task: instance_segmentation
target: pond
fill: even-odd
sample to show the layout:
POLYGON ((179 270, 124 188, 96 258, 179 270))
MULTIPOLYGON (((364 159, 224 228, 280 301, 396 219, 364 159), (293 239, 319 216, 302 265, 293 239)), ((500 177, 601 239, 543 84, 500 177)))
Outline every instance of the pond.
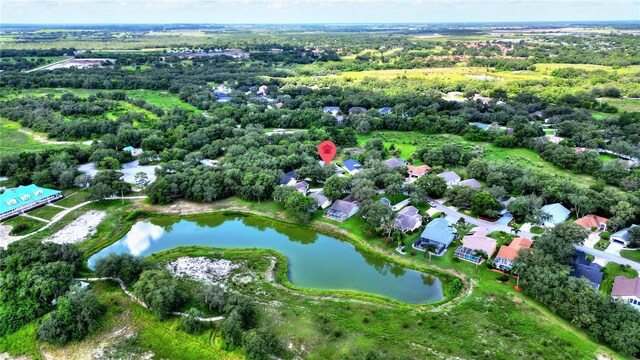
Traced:
POLYGON ((360 252, 350 243, 328 236, 318 234, 310 230, 280 223, 270 222, 254 217, 245 217, 226 215, 204 215, 187 219, 160 217, 138 222, 132 228, 123 238, 89 258, 88 267, 93 268, 96 260, 112 253, 128 253, 135 256, 144 256, 181 246, 206 246, 222 248, 249 248, 272 249, 286 256, 288 263, 288 277, 291 283, 301 287, 328 290, 350 290, 380 295, 404 302, 416 304, 439 301, 444 298, 441 280, 437 277, 388 262, 376 256, 360 252))

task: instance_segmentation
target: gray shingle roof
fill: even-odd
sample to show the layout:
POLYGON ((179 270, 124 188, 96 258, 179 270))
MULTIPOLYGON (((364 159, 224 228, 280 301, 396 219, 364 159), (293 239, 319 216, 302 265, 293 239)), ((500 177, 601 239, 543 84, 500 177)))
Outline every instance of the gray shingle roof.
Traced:
POLYGON ((611 295, 614 296, 635 296, 640 298, 640 278, 628 279, 623 276, 616 276, 614 282, 611 295))
POLYGON ((460 176, 456 173, 452 171, 447 171, 449 172, 444 172, 437 175, 438 176, 444 179, 446 182, 458 180, 460 179, 460 176))
POLYGON ((330 208, 336 211, 338 211, 348 213, 352 211, 352 210, 358 206, 354 203, 349 202, 342 200, 336 200, 331 206, 330 208))
POLYGON ((472 187, 478 189, 482 189, 483 187, 477 180, 473 179, 468 179, 460 182, 459 185, 463 186, 467 186, 472 187))
POLYGON ((383 163, 389 167, 394 168, 404 166, 406 166, 406 161, 400 158, 392 158, 385 161, 383 163))

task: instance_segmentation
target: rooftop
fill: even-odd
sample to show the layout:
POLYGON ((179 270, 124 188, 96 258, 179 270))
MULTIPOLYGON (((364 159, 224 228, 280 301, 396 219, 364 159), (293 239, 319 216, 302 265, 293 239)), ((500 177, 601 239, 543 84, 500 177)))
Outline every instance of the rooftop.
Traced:
POLYGON ((406 166, 406 162, 404 159, 398 158, 392 158, 385 161, 383 163, 389 167, 394 168, 404 166, 406 166))
POLYGON ((453 181, 460 180, 460 176, 456 173, 452 171, 447 171, 449 172, 444 172, 436 175, 442 178, 447 182, 453 181))
POLYGON ((427 165, 413 166, 409 165, 407 168, 410 175, 419 177, 430 171, 431 169, 432 168, 427 165))
POLYGON ((545 222, 556 224, 563 222, 569 218, 570 212, 566 207, 559 203, 552 204, 546 205, 540 209, 544 212, 551 215, 551 219, 550 219, 545 222))
POLYGON ((449 223, 446 219, 442 218, 438 218, 433 220, 426 225, 424 230, 421 235, 421 238, 423 238, 444 244, 447 246, 451 244, 455 237, 455 229, 451 227, 449 223))
POLYGON ((520 249, 526 248, 530 248, 532 243, 531 239, 523 238, 514 238, 508 246, 504 245, 500 247, 497 257, 499 257, 513 261, 516 257, 520 249))
POLYGON ((640 278, 629 279, 622 276, 616 276, 614 281, 611 296, 634 296, 640 298, 640 278))
POLYGON ((477 180, 473 179, 468 179, 460 182, 459 185, 463 186, 467 186, 472 187, 478 189, 482 189, 483 187, 477 180))
POLYGON ((338 211, 347 213, 351 212, 354 208, 357 208, 357 205, 354 203, 342 200, 336 200, 331 206, 330 208, 335 211, 338 211))
POLYGON ((595 215, 588 215, 583 217, 576 220, 575 223, 587 229, 591 229, 593 227, 600 227, 601 224, 607 224, 609 219, 595 215))
POLYGON ((350 171, 358 170, 362 169, 363 166, 357 160, 353 159, 348 159, 344 161, 343 160, 343 165, 350 171))
POLYGON ((32 184, 25 186, 20 186, 14 189, 8 189, 2 194, 0 194, 0 214, 14 210, 52 196, 61 194, 61 192, 59 191, 40 187, 34 184, 32 184))

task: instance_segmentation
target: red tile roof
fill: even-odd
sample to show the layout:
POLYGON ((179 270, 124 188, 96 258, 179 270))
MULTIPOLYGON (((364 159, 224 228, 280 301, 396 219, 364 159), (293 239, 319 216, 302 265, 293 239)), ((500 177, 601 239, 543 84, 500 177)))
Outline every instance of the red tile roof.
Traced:
POLYGON ((580 225, 587 229, 591 229, 593 227, 598 227, 602 224, 607 224, 609 219, 594 215, 588 215, 583 217, 576 220, 575 223, 580 225))
POLYGON ((410 175, 417 176, 419 177, 427 173, 431 170, 431 167, 427 165, 423 165, 419 166, 408 166, 408 171, 410 175))
POLYGON ((523 248, 530 248, 532 243, 531 239, 523 238, 514 238, 511 243, 507 246, 503 245, 499 250, 497 257, 504 258, 513 261, 516 257, 519 250, 523 248))

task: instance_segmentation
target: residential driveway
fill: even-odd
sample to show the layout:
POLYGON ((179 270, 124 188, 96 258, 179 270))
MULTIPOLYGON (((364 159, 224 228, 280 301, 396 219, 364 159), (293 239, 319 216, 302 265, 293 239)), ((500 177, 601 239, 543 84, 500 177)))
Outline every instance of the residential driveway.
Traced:
POLYGON ((620 251, 624 248, 624 245, 616 242, 611 242, 609 246, 606 248, 605 252, 611 254, 618 256, 620 255, 620 251))
POLYGON ((585 247, 580 245, 575 245, 576 249, 584 252, 591 255, 595 256, 595 257, 604 259, 608 261, 613 262, 624 265, 628 265, 632 267, 635 271, 640 271, 640 263, 624 258, 618 255, 611 254, 604 251, 597 250, 592 248, 585 247))
MULTIPOLYGON (((449 207, 445 206, 438 202, 430 198, 427 198, 428 201, 433 201, 437 204, 434 208, 443 213, 449 218, 457 220, 462 217, 467 223, 487 228, 489 232, 498 231, 502 231, 507 233, 511 233, 512 228, 506 225, 503 225, 474 218, 465 214, 460 213, 453 209, 449 207)), ((531 239, 535 234, 523 230, 518 233, 518 236, 525 237, 531 239)))
POLYGON ((593 248, 598 241, 600 240, 599 233, 590 233, 587 239, 585 240, 584 245, 586 247, 588 247, 593 248))

